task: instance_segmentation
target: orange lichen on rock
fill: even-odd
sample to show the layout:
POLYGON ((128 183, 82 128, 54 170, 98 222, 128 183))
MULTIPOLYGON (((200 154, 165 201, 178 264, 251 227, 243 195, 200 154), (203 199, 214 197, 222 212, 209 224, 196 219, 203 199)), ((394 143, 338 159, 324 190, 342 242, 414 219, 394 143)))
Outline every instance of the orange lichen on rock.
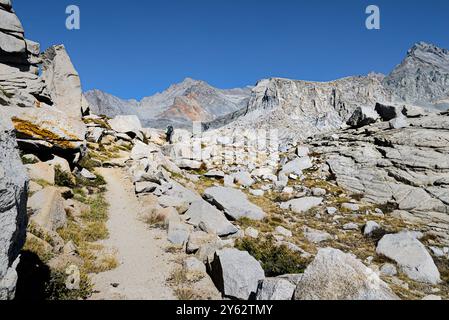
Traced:
MULTIPOLYGON (((44 140, 64 149, 71 149, 76 148, 74 144, 66 139, 62 138, 53 132, 47 129, 42 128, 28 121, 14 117, 13 116, 12 121, 16 131, 25 136, 35 140, 44 140)), ((78 139, 74 138, 75 142, 78 139)))

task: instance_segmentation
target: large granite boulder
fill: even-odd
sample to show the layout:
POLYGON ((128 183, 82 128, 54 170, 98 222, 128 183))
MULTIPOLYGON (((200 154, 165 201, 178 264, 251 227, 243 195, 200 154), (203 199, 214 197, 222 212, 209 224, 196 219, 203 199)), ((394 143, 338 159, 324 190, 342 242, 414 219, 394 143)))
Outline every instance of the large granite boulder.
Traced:
POLYGON ((76 118, 81 118, 82 114, 81 108, 82 96, 81 83, 80 78, 72 63, 70 58, 64 46, 62 44, 57 46, 53 46, 46 50, 43 55, 42 76, 51 95, 51 97, 54 103, 54 107, 68 116, 76 118))
POLYGON ((243 218, 247 218, 253 220, 263 220, 266 215, 262 209, 249 201, 246 195, 242 191, 235 189, 227 187, 213 187, 207 189, 204 194, 205 198, 219 209, 224 211, 227 215, 236 220, 243 218))
POLYGON ((65 210, 64 201, 59 190, 55 187, 47 187, 33 195, 28 201, 28 205, 32 212, 30 220, 47 230, 56 231, 66 225, 67 217, 65 210))
POLYGON ((375 272, 368 268, 360 261, 350 254, 346 254, 339 250, 330 248, 320 249, 314 261, 309 265, 297 286, 294 297, 295 300, 397 300, 398 298, 388 286, 385 282, 383 282, 375 272))
POLYGON ((213 260, 209 266, 209 272, 216 286, 225 297, 243 300, 254 298, 258 288, 259 281, 265 278, 264 272, 259 262, 255 259, 247 252, 234 249, 223 249, 216 252, 213 260))
POLYGON ((347 123, 349 126, 356 127, 360 127, 364 126, 369 125, 376 122, 380 117, 379 115, 374 108, 366 106, 362 106, 357 108, 356 109, 351 117, 348 121, 347 123))
POLYGON ((378 244, 376 251, 377 253, 397 262, 401 270, 410 278, 414 280, 435 285, 441 282, 440 273, 431 256, 425 247, 416 237, 415 233, 405 232, 400 232, 402 233, 385 235, 378 244))
POLYGON ((206 232, 215 234, 219 236, 227 236, 238 232, 238 229, 228 221, 223 213, 213 206, 207 202, 203 200, 197 200, 190 205, 189 210, 184 214, 189 224, 193 225, 201 229, 206 232))
POLYGON ((109 120, 108 123, 114 131, 118 132, 119 133, 134 133, 138 132, 142 130, 142 126, 140 121, 138 117, 134 115, 130 115, 128 116, 117 116, 113 119, 109 120))
POLYGON ((267 278, 259 282, 259 285, 256 299, 264 301, 277 300, 292 300, 293 295, 295 291, 296 286, 287 280, 280 278, 267 278))
POLYGON ((17 278, 17 274, 15 270, 19 260, 19 253, 24 243, 26 235, 27 215, 27 197, 28 179, 24 168, 21 162, 17 148, 14 132, 11 123, 6 123, 6 119, 0 117, 0 300, 11 299, 14 297, 17 278))

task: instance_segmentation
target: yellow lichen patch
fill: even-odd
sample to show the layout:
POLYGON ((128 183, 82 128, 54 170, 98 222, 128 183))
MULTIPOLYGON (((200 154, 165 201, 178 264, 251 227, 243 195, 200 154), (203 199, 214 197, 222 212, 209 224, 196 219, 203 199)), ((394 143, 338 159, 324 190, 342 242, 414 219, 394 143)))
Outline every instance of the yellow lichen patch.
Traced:
MULTIPOLYGON (((38 139, 51 142, 55 144, 64 149, 71 149, 75 148, 74 144, 69 141, 63 139, 53 132, 47 129, 40 128, 40 127, 28 121, 14 117, 13 116, 12 121, 15 128, 18 132, 26 136, 34 139, 38 139)), ((75 137, 74 140, 78 140, 75 137)))

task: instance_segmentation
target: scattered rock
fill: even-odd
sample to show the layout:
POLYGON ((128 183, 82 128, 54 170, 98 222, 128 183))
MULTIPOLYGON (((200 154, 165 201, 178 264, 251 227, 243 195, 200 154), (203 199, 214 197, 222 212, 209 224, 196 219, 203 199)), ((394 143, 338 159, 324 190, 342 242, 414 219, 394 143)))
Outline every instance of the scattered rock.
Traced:
POLYGON ((377 274, 351 255, 343 253, 342 251, 330 248, 320 249, 315 259, 307 268, 301 280, 297 286, 294 297, 295 300, 397 300, 398 298, 388 286, 388 285, 379 278, 377 274))
POLYGON ((320 188, 313 188, 312 191, 312 195, 315 197, 322 197, 326 195, 327 193, 328 192, 324 189, 320 188))
POLYGON ((254 189, 250 189, 249 192, 251 195, 259 197, 263 197, 265 193, 264 191, 259 189, 255 190, 254 189))
POLYGON ((204 174, 205 177, 212 178, 223 179, 225 177, 225 173, 223 171, 217 170, 211 170, 204 174))
POLYGON ((319 243, 331 240, 333 238, 329 233, 313 229, 308 227, 304 227, 303 230, 305 238, 309 241, 313 243, 319 243))
POLYGON ((202 229, 203 231, 221 236, 227 236, 235 233, 239 230, 228 221, 223 213, 207 202, 203 200, 199 200, 194 202, 193 202, 188 210, 185 214, 187 220, 189 224, 196 226, 202 229))
POLYGON ((323 200, 324 199, 317 197, 303 197, 305 198, 296 199, 289 201, 286 203, 287 207, 291 209, 293 212, 298 213, 304 213, 321 204, 323 200))
POLYGON ((33 212, 30 218, 32 221, 44 228, 52 231, 56 231, 66 225, 67 217, 64 208, 64 200, 56 187, 47 187, 36 193, 29 199, 28 204, 29 207, 33 212))
POLYGON ((234 183, 234 177, 229 175, 225 175, 224 180, 224 185, 225 187, 229 187, 231 188, 235 186, 234 183))
POLYGON ((343 229, 346 230, 359 230, 359 226, 355 223, 348 223, 344 225, 343 224, 343 229))
POLYGON ((387 263, 381 266, 380 271, 381 275, 386 276, 392 277, 397 275, 397 271, 396 267, 392 264, 391 263, 387 263))
POLYGON ((216 243, 220 240, 219 239, 217 235, 208 233, 203 231, 196 231, 191 233, 188 240, 186 249, 187 253, 191 254, 196 253, 199 249, 205 245, 210 244, 216 243))
POLYGON ((296 286, 290 282, 284 279, 280 278, 267 278, 259 282, 259 285, 257 293, 256 300, 270 301, 275 300, 292 300, 292 299, 296 286))
POLYGON ((259 281, 265 279, 264 272, 259 262, 252 257, 248 252, 242 251, 235 249, 223 249, 216 252, 214 259, 210 264, 210 274, 216 286, 222 294, 226 297, 234 298, 242 300, 248 300, 255 297, 258 287, 259 281))
POLYGON ((293 236, 292 232, 281 226, 277 226, 279 227, 276 227, 275 231, 276 233, 285 237, 289 238, 293 236))
POLYGON ((250 202, 245 194, 241 191, 236 189, 224 187, 213 187, 207 189, 204 194, 204 197, 210 202, 218 208, 223 211, 229 216, 236 220, 242 218, 246 218, 254 220, 263 220, 266 215, 262 209, 250 202))
POLYGON ((358 204, 350 203, 343 203, 342 205, 342 209, 344 209, 350 211, 358 211, 360 210, 360 206, 358 204))
POLYGON ((189 237, 190 233, 190 230, 187 225, 177 222, 171 222, 169 223, 168 232, 168 239, 172 244, 180 246, 184 245, 187 241, 189 237))
POLYGON ((290 174, 295 174, 299 176, 301 176, 303 171, 312 167, 313 167, 313 163, 312 163, 310 158, 308 157, 301 157, 303 158, 298 158, 287 163, 282 167, 281 173, 288 176, 290 174))
POLYGON ((380 225, 377 223, 373 221, 368 221, 364 227, 363 232, 365 236, 370 237, 376 232, 382 229, 380 225))
POLYGON ((379 242, 376 250, 379 255, 382 255, 397 262, 401 270, 410 278, 417 281, 433 284, 441 283, 440 274, 431 256, 426 249, 424 245, 411 234, 407 232, 400 232, 402 233, 385 235, 379 242))
POLYGON ((400 129, 405 128, 409 126, 409 124, 406 117, 405 116, 401 116, 399 117, 394 119, 389 122, 390 128, 391 129, 400 129))
POLYGON ((256 229, 252 227, 248 227, 245 231, 245 235, 251 238, 256 239, 259 237, 259 231, 256 229))
POLYGON ((236 182, 242 186, 247 188, 252 186, 255 182, 252 178, 251 174, 250 174, 247 172, 238 172, 233 175, 236 182))
POLYGON ((94 180, 98 177, 96 175, 87 170, 88 169, 83 168, 80 172, 79 174, 84 178, 90 180, 94 180))
POLYGON ((185 273, 186 271, 186 276, 188 280, 194 280, 198 278, 198 276, 203 276, 207 275, 206 271, 206 267, 203 262, 194 257, 189 257, 184 261, 183 266, 185 273))

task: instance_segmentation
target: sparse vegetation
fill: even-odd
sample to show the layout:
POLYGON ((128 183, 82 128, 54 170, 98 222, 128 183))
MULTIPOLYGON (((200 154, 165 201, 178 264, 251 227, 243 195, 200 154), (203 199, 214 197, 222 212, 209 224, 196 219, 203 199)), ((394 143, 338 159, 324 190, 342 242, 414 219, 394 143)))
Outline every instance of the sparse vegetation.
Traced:
POLYGON ((48 263, 54 256, 54 254, 50 251, 52 250, 47 250, 47 249, 43 243, 45 241, 38 238, 31 237, 27 237, 26 242, 23 248, 24 251, 27 251, 35 253, 43 263, 48 263))
POLYGON ((55 185, 63 187, 73 188, 75 187, 75 183, 74 178, 71 173, 63 170, 62 169, 60 165, 56 165, 54 170, 55 172, 55 185))
POLYGON ((21 159, 23 164, 26 165, 30 164, 34 164, 38 163, 38 160, 30 158, 29 158, 22 156, 21 159))
POLYGON ((253 257, 260 261, 267 277, 273 277, 285 274, 292 274, 303 273, 310 261, 307 260, 301 257, 299 253, 294 252, 285 246, 277 246, 275 243, 273 238, 270 237, 264 240, 256 239, 250 239, 246 238, 238 241, 236 244, 236 248, 244 251, 248 251, 253 257))
POLYGON ((85 273, 81 273, 80 286, 79 290, 67 290, 65 283, 67 277, 64 272, 52 270, 50 280, 47 284, 45 289, 46 295, 48 300, 83 300, 89 298, 92 293, 92 285, 89 278, 85 273))

